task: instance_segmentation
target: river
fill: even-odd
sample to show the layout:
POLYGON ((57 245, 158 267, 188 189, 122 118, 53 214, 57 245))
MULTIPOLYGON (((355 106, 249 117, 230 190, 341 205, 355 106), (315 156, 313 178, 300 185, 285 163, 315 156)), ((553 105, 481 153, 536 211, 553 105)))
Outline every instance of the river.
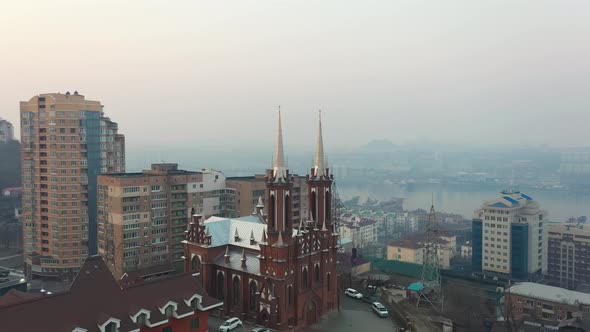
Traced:
MULTIPOLYGON (((365 185, 338 183, 339 192, 342 198, 346 200, 359 195, 362 202, 368 197, 384 200, 394 197, 404 198, 404 209, 411 210, 421 208, 426 210, 430 208, 431 201, 433 198, 436 211, 462 214, 466 219, 471 219, 474 210, 479 208, 484 201, 498 198, 503 187, 491 185, 456 184, 410 184, 406 185, 392 184, 371 184, 365 185)), ((537 200, 543 209, 548 211, 549 221, 563 221, 572 216, 590 215, 590 193, 584 193, 568 191, 533 189, 520 189, 537 200)))

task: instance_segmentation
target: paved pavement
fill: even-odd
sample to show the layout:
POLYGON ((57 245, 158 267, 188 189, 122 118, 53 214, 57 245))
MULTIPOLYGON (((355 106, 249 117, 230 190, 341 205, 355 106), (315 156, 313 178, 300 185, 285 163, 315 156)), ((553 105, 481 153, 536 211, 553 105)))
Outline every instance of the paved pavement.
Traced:
POLYGON ((384 332, 399 331, 394 322, 389 318, 380 318, 372 311, 369 303, 363 301, 350 298, 342 294, 341 300, 342 308, 340 312, 335 312, 328 315, 320 322, 311 326, 310 328, 305 330, 310 332, 317 331, 328 331, 351 332, 356 332, 365 330, 373 332, 384 332))
MULTIPOLYGON (((341 303, 342 301, 342 308, 340 312, 334 312, 329 314, 322 318, 322 321, 311 326, 297 331, 304 332, 334 331, 343 332, 356 332, 366 330, 373 332, 386 332, 399 331, 394 322, 389 318, 379 318, 371 309, 370 304, 361 300, 352 299, 342 294, 341 303)), ((208 328, 210 332, 218 331, 219 326, 226 320, 223 318, 209 316, 208 328)), ((250 332, 255 326, 246 322, 244 327, 235 329, 234 332, 250 332)))

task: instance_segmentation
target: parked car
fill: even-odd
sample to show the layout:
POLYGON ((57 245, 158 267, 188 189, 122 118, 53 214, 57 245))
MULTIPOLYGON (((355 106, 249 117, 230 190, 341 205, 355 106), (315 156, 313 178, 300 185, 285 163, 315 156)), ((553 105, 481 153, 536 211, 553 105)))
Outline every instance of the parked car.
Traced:
POLYGON ((272 330, 268 328, 262 327, 257 327, 253 329, 252 328, 251 332, 272 332, 272 330))
POLYGON ((388 311, 386 307, 384 306, 379 302, 374 302, 371 307, 372 307, 372 310, 380 317, 387 317, 388 315, 388 311))
POLYGON ((345 295, 346 295, 353 298, 360 299, 364 296, 359 292, 354 289, 350 288, 347 288, 345 291, 345 295))
POLYGON ((224 332, 231 331, 242 325, 242 321, 239 319, 235 317, 227 320, 219 327, 219 331, 224 332))

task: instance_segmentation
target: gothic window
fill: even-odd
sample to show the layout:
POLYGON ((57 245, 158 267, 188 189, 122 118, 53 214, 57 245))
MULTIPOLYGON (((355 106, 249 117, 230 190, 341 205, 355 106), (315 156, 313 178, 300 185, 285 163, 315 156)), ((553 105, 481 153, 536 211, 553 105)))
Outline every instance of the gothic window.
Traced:
POLYGON ((274 194, 271 194, 270 197, 270 201, 268 215, 268 219, 270 223, 270 228, 273 229, 274 229, 275 225, 275 198, 274 194))
POLYGON ((328 273, 327 276, 327 289, 330 290, 331 290, 331 273, 328 273))
POLYGON ((328 190, 325 194, 325 211, 326 219, 324 222, 331 220, 331 192, 329 191, 328 190))
POLYGON ((290 195, 287 194, 285 197, 284 205, 285 203, 284 209, 283 224, 284 224, 286 229, 288 229, 290 227, 289 220, 291 219, 290 216, 291 213, 290 208, 290 195))
POLYGON ((319 264, 316 264, 315 267, 315 283, 320 283, 320 271, 319 264))
POLYGON ((288 287, 288 305, 291 306, 293 305, 293 288, 290 284, 288 287))
POLYGON ((311 198, 310 200, 311 206, 309 207, 313 221, 317 221, 316 208, 316 193, 314 190, 311 194, 311 198))
POLYGON ((223 273, 219 272, 218 271, 217 278, 217 296, 218 298, 223 300, 224 296, 224 278, 223 273))
POLYGON ((257 290, 257 286, 255 282, 251 280, 249 288, 249 307, 251 310, 255 310, 256 304, 257 290))
POLYGON ((235 305, 239 305, 240 297, 240 279, 236 276, 234 276, 233 281, 233 304, 235 305))
POLYGON ((201 267, 201 263, 199 257, 195 255, 192 260, 191 263, 191 269, 193 273, 198 272, 200 272, 201 267))
POLYGON ((308 271, 307 267, 304 267, 302 273, 302 286, 303 288, 307 288, 308 286, 308 271))

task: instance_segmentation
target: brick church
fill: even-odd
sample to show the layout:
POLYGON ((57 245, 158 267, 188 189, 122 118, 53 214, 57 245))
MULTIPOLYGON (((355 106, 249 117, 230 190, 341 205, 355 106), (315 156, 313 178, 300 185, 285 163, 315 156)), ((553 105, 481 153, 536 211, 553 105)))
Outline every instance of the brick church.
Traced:
POLYGON ((314 166, 306 177, 309 205, 308 220, 292 220, 293 202, 291 198, 293 187, 293 178, 287 167, 283 149, 281 120, 279 111, 278 135, 273 169, 267 170, 265 201, 260 197, 255 211, 249 216, 231 219, 214 217, 205 220, 199 215, 194 215, 188 229, 185 244, 185 269, 200 279, 208 294, 222 300, 224 314, 253 320, 260 324, 277 330, 313 324, 324 314, 338 308, 339 298, 336 270, 336 259, 338 248, 338 237, 331 219, 331 194, 333 178, 324 158, 320 118, 314 166))

